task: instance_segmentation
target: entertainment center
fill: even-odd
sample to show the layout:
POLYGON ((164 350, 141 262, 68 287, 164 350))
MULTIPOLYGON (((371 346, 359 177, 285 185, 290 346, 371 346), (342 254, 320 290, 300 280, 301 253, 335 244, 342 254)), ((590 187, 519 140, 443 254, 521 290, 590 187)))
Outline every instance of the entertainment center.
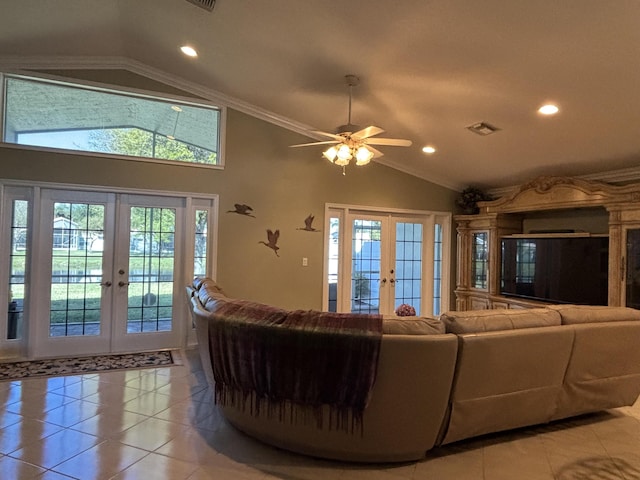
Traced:
POLYGON ((558 303, 640 307, 640 184, 617 185, 566 177, 543 176, 517 188, 511 193, 496 200, 477 203, 481 212, 471 215, 456 215, 458 240, 456 310, 511 308, 529 308, 558 303))

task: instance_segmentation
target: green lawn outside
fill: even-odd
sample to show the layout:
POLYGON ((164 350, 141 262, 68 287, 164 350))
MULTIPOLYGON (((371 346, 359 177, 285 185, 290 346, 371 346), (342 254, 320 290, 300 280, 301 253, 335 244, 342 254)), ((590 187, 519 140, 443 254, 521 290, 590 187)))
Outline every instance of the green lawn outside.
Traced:
MULTIPOLYGON (((102 254, 82 251, 58 250, 53 253, 52 276, 65 283, 53 282, 51 288, 51 323, 77 323, 98 322, 100 318, 100 300, 103 286, 101 286, 102 254), (67 284, 67 274, 70 280, 67 284)), ((159 318, 172 318, 173 274, 174 257, 146 258, 142 254, 137 255, 132 253, 129 262, 129 279, 128 320, 151 320, 159 318), (149 301, 150 297, 147 293, 151 293, 155 301, 149 301), (158 273, 164 277, 158 282, 158 273)), ((12 276, 24 274, 25 255, 14 255, 12 259, 12 276)), ((11 294, 14 299, 24 298, 24 285, 14 283, 11 287, 11 294)), ((110 288, 120 288, 115 285, 110 288)))
MULTIPOLYGON (((75 251, 60 250, 54 251, 52 271, 67 270, 77 270, 88 271, 101 269, 102 259, 102 254, 82 251, 83 250, 75 251)), ((147 259, 141 254, 131 254, 129 262, 129 267, 131 271, 144 269, 148 272, 150 262, 152 270, 152 271, 163 270, 172 270, 174 260, 171 256, 157 258, 147 259)), ((14 255, 12 258, 12 265, 14 274, 23 274, 25 270, 25 262, 26 256, 22 255, 14 255)))

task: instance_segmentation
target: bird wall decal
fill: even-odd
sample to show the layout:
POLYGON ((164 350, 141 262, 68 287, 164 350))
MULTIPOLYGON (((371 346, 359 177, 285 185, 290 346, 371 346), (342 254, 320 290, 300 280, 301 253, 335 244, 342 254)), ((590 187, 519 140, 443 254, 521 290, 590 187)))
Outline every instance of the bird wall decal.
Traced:
POLYGON ((303 228, 297 228, 297 230, 300 230, 313 232, 317 232, 321 231, 317 229, 312 226, 313 221, 315 217, 311 214, 308 214, 310 215, 304 219, 305 227, 303 228))
POLYGON ((280 234, 279 230, 275 230, 275 232, 269 229, 266 229, 268 242, 261 241, 257 242, 263 244, 273 250, 275 254, 279 257, 278 251, 280 247, 276 245, 280 234))
POLYGON ((228 210, 227 213, 234 213, 255 218, 255 216, 250 212, 253 212, 253 210, 249 205, 243 204, 234 204, 234 210, 228 210))

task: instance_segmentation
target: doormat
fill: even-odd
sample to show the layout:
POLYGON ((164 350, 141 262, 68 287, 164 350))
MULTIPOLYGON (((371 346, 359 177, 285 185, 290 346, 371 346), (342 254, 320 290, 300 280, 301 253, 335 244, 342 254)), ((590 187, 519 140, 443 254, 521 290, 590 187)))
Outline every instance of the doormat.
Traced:
POLYGON ((83 357, 75 357, 7 363, 0 363, 0 381, 7 380, 13 380, 34 377, 79 374, 125 369, 140 368, 148 368, 172 365, 175 363, 171 351, 154 351, 129 354, 118 354, 83 357))

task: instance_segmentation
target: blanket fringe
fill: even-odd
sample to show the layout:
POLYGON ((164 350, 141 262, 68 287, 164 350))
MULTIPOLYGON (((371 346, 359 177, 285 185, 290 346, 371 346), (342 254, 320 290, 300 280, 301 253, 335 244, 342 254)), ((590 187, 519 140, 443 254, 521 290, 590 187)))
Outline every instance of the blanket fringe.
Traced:
POLYGON ((362 437, 364 433, 364 427, 361 415, 354 408, 332 406, 327 404, 315 406, 293 403, 287 400, 280 401, 264 397, 260 398, 253 392, 249 391, 245 392, 219 384, 215 384, 215 403, 222 406, 235 408, 244 413, 248 413, 254 417, 264 416, 269 419, 276 419, 281 422, 285 422, 295 425, 299 424, 306 425, 315 425, 316 428, 340 431, 352 434, 359 433, 362 437))

